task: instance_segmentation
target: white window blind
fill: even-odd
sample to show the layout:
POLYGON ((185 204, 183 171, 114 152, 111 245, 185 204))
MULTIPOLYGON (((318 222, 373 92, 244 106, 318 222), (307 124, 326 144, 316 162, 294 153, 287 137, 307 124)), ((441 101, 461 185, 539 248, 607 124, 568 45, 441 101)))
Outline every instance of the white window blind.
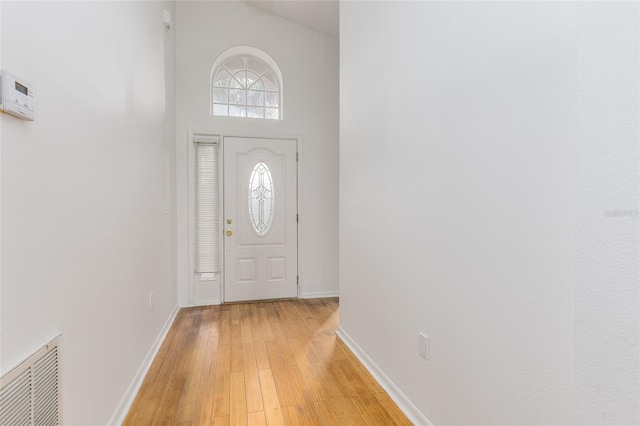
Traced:
POLYGON ((195 194, 195 231, 196 235, 195 260, 195 273, 216 273, 220 271, 220 206, 218 176, 218 162, 219 140, 217 136, 194 134, 195 152, 196 183, 195 194))

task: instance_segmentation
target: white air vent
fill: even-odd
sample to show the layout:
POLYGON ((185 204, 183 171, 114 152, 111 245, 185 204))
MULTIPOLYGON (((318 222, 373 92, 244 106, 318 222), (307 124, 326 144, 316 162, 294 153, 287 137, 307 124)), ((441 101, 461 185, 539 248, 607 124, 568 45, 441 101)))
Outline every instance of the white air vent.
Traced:
POLYGON ((0 379, 0 425, 17 425, 48 426, 61 424, 60 394, 59 383, 59 336, 0 379))

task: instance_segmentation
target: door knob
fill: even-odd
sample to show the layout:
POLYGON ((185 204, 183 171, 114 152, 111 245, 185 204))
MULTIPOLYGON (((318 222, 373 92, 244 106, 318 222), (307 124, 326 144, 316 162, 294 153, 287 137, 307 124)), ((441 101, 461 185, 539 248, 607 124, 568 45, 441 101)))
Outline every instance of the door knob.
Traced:
POLYGON ((231 229, 227 229, 226 234, 228 236, 232 236, 233 232, 231 229))

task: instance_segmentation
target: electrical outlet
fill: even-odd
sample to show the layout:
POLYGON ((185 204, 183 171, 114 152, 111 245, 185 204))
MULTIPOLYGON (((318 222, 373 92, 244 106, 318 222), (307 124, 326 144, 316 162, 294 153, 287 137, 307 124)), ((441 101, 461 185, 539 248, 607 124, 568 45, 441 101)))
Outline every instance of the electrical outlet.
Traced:
POLYGON ((429 340, 427 336, 422 333, 419 333, 419 339, 418 352, 420 356, 427 360, 429 360, 429 340))
POLYGON ((149 310, 152 310, 154 307, 153 298, 154 294, 152 291, 149 295, 149 310))

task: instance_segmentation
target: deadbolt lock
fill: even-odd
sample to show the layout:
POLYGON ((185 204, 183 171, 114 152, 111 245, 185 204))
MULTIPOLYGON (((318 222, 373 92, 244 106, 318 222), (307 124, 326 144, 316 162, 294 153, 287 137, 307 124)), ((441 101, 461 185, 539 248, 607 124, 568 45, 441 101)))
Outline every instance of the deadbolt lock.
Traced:
POLYGON ((227 224, 231 224, 232 222, 232 220, 231 219, 227 219, 226 222, 227 224))

